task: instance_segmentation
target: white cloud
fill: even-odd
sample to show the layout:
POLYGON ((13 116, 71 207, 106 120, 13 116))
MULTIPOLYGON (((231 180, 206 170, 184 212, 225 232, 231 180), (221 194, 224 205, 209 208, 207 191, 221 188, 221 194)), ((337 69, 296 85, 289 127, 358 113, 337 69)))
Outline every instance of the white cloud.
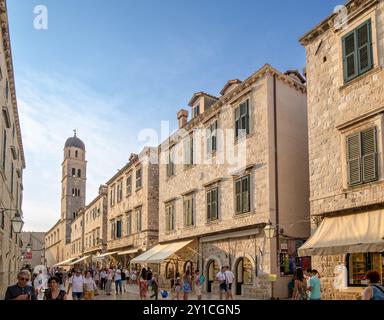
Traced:
POLYGON ((24 174, 24 194, 23 211, 26 222, 25 230, 46 231, 60 218, 60 195, 61 167, 64 143, 68 137, 73 135, 73 129, 79 129, 78 137, 83 140, 86 146, 88 164, 87 169, 87 204, 97 195, 99 185, 104 183, 126 163, 131 152, 137 152, 140 145, 136 140, 128 137, 137 137, 137 132, 131 132, 135 122, 134 118, 119 110, 120 101, 107 97, 95 92, 83 84, 73 79, 67 79, 58 74, 48 75, 32 72, 18 75, 18 81, 17 85, 19 110, 24 148, 27 167, 24 174))

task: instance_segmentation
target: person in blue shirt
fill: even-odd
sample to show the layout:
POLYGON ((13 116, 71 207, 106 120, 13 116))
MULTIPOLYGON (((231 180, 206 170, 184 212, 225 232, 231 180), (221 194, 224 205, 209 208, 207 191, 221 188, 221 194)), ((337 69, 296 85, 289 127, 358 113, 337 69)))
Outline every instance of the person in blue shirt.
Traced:
POLYGON ((320 278, 319 274, 317 270, 313 269, 312 272, 312 276, 309 281, 309 288, 308 288, 310 292, 310 300, 321 300, 320 280, 319 278, 320 278))
POLYGON ((369 283, 368 287, 364 290, 363 295, 363 300, 384 300, 384 286, 380 284, 380 276, 378 272, 376 271, 369 271, 366 276, 366 278, 369 282, 369 283))

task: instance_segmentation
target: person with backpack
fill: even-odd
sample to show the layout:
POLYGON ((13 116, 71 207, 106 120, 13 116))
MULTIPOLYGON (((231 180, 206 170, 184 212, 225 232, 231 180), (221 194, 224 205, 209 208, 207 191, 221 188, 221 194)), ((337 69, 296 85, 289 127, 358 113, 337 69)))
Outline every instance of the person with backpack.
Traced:
POLYGON ((226 272, 226 268, 223 266, 221 269, 221 271, 217 273, 216 278, 216 279, 219 283, 219 292, 220 300, 224 299, 223 298, 224 295, 225 297, 226 301, 228 297, 227 294, 228 287, 227 286, 227 280, 225 270, 226 272))
POLYGON ((366 278, 369 282, 369 283, 368 287, 364 290, 362 299, 365 300, 384 300, 384 286, 379 284, 380 280, 380 276, 378 272, 376 271, 369 271, 366 276, 366 278))
POLYGON ((204 275, 200 274, 199 270, 196 270, 195 273, 195 282, 194 280, 195 286, 195 292, 199 301, 200 300, 202 299, 202 287, 205 281, 205 279, 204 275))

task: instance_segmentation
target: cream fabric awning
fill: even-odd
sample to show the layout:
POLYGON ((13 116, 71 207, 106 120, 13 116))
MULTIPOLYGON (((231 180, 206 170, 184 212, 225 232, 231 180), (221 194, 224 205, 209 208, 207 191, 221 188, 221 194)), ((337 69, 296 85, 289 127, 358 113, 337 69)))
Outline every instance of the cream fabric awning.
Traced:
POLYGON ((123 255, 130 254, 138 252, 138 249, 133 249, 124 251, 118 253, 118 255, 123 255))
POLYGON ((70 265, 69 263, 74 260, 78 258, 71 258, 66 260, 65 260, 58 263, 54 265, 54 267, 59 266, 63 266, 70 265))
POLYGON ((104 258, 104 257, 118 253, 118 251, 114 251, 112 252, 108 252, 103 254, 97 255, 92 256, 92 260, 96 260, 104 258))
POLYGON ((347 253, 380 252, 384 251, 384 211, 372 211, 356 214, 325 218, 314 234, 309 238, 305 244, 298 249, 299 256, 333 255, 347 253))
POLYGON ((82 261, 88 258, 89 257, 91 256, 89 255, 87 256, 85 256, 77 260, 70 263, 69 265, 73 265, 82 261))
POLYGON ((170 256, 189 244, 194 240, 190 240, 188 241, 176 242, 168 244, 160 244, 151 249, 139 256, 131 260, 131 263, 160 263, 166 259, 170 256))

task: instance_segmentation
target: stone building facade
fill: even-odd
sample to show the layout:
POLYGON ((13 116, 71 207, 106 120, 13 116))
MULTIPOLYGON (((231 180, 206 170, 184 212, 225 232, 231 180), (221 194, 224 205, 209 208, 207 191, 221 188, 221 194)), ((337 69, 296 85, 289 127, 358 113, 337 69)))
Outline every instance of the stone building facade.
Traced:
POLYGON ((312 255, 313 266, 322 274, 322 293, 324 299, 346 299, 360 297, 365 284, 364 275, 370 269, 376 269, 383 278, 384 224, 384 205, 383 201, 384 187, 383 129, 384 101, 384 0, 351 0, 345 5, 348 15, 344 21, 335 14, 327 18, 302 37, 300 43, 306 47, 307 59, 309 150, 310 188, 310 201, 313 237, 299 250, 302 255, 312 255), (341 276, 341 283, 337 282, 341 276))
POLYGON ((186 240, 184 248, 173 246, 176 251, 161 262, 161 275, 163 279, 172 278, 176 272, 182 273, 186 270, 201 270, 208 279, 203 291, 217 291, 216 274, 223 265, 229 265, 236 277, 232 292, 257 298, 288 297, 287 284, 290 279, 288 267, 289 259, 296 261, 296 246, 309 236, 308 176, 306 88, 305 81, 298 72, 290 71, 284 74, 266 64, 244 81, 232 80, 227 83, 218 97, 201 92, 195 94, 189 103, 193 115, 188 122, 188 111, 182 109, 178 114, 179 130, 160 145, 159 194, 159 240, 161 245, 174 244, 186 240), (270 221, 280 235, 269 240, 265 238, 263 229, 270 221), (272 292, 271 284, 268 280, 270 274, 277 274, 277 279, 272 292))
POLYGON ((90 262, 92 259, 92 255, 100 254, 106 252, 107 236, 108 217, 107 213, 108 203, 108 187, 105 185, 101 185, 99 188, 99 194, 92 202, 88 204, 84 212, 84 216, 83 220, 84 226, 84 254, 90 256, 90 262))
POLYGON ((17 212, 23 217, 22 207, 23 191, 23 170, 26 168, 21 132, 16 95, 10 39, 6 1, 0 0, 0 26, 1 24, 0 36, 0 103, 2 111, 0 125, 0 217, 0 298, 5 292, 6 286, 14 282, 22 263, 20 235, 15 233, 12 227, 11 221, 17 212))
POLYGON ((131 154, 129 161, 121 170, 107 182, 108 190, 108 222, 107 243, 108 251, 114 253, 111 260, 126 267, 130 260, 142 252, 146 251, 155 245, 158 241, 158 164, 157 160, 158 156, 158 149, 145 147, 139 155, 131 154))

